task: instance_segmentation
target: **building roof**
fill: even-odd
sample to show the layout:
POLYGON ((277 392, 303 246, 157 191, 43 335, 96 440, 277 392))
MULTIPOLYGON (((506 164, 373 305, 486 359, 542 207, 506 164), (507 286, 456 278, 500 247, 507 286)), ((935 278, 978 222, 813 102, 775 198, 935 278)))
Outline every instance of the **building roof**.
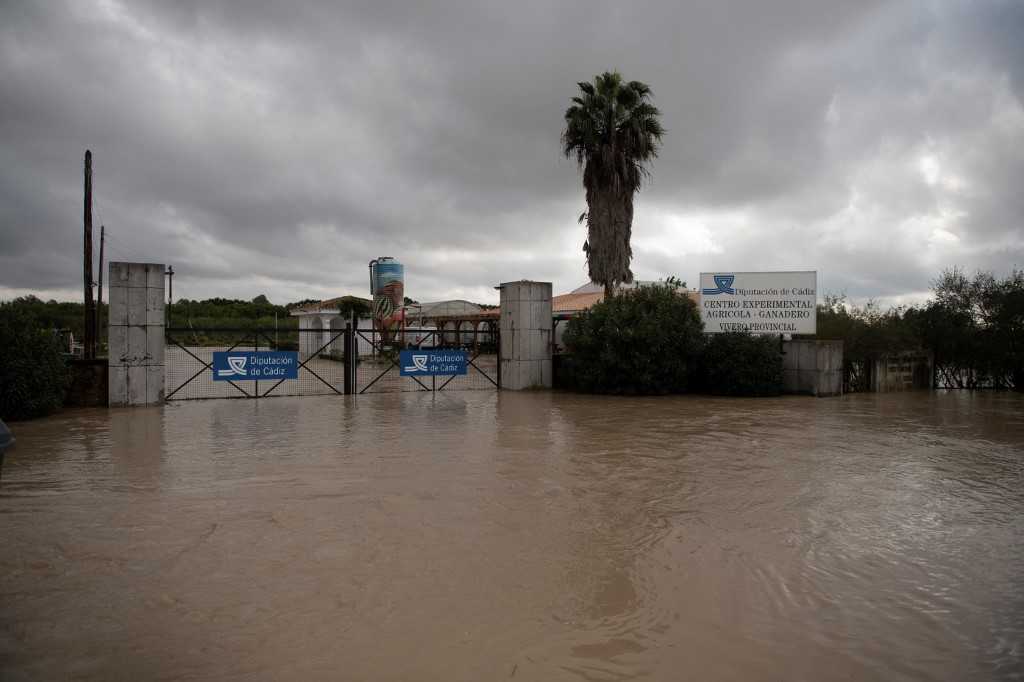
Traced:
POLYGON ((552 313, 573 313, 582 311, 588 309, 595 304, 603 300, 604 295, 603 291, 578 293, 573 292, 552 297, 552 313))
POLYGON ((371 301, 367 299, 348 295, 350 296, 342 296, 313 303, 296 306, 290 309, 289 313, 292 315, 298 315, 308 313, 334 312, 337 313, 342 306, 354 303, 361 303, 368 307, 371 305, 371 301))
MULTIPOLYGON (((604 289, 603 285, 593 282, 589 282, 578 287, 570 292, 572 294, 584 294, 603 293, 604 289)), ((634 289, 640 286, 652 285, 658 283, 655 281, 645 281, 635 280, 630 283, 619 283, 617 290, 623 290, 634 289)))
POLYGON ((483 309, 480 305, 461 299, 432 302, 426 302, 419 304, 414 304, 407 307, 408 315, 412 317, 449 317, 463 315, 473 315, 481 313, 483 309))
MULTIPOLYGON (((569 293, 552 297, 552 314, 570 314, 580 312, 588 309, 604 299, 603 287, 596 291, 591 291, 591 285, 585 285, 569 293)), ((695 290, 688 290, 683 293, 699 305, 699 292, 695 290)), ((655 284, 652 282, 636 282, 629 285, 620 285, 620 289, 635 289, 639 285, 655 284)))

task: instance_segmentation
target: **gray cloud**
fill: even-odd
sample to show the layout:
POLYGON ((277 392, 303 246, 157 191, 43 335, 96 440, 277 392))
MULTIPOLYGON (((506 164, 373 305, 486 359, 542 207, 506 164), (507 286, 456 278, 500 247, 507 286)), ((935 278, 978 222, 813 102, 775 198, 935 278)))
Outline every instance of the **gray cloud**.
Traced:
POLYGON ((422 300, 453 296, 493 301, 495 282, 525 277, 552 280, 560 292, 585 280, 581 227, 574 221, 584 204, 576 167, 559 155, 560 118, 577 82, 609 67, 651 84, 670 135, 637 204, 634 270, 644 279, 676 275, 693 282, 701 269, 817 268, 824 288, 895 300, 920 295, 940 268, 955 264, 1004 271, 1024 264, 1023 200, 1017 186, 1024 167, 1024 46, 1024 11, 1017 2, 907 2, 657 3, 470 3, 432 7, 406 3, 126 3, 5 5, 0 13, 0 296, 29 291, 72 297, 80 280, 81 156, 87 146, 95 153, 96 222, 108 225, 112 256, 174 263, 176 292, 189 297, 269 295, 275 301, 363 292, 366 261, 385 252, 406 262, 408 294, 422 300))

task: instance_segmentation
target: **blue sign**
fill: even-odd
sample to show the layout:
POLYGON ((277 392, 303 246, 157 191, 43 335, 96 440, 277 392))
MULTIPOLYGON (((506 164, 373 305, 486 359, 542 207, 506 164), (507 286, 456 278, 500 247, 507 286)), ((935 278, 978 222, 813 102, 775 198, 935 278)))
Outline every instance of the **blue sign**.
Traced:
POLYGON ((265 380, 298 379, 298 353, 293 351, 227 351, 229 352, 213 352, 213 380, 218 381, 265 380))
POLYGON ((463 375, 467 374, 468 355, 466 351, 458 350, 432 349, 423 349, 421 350, 402 350, 400 354, 400 376, 407 376, 463 375))

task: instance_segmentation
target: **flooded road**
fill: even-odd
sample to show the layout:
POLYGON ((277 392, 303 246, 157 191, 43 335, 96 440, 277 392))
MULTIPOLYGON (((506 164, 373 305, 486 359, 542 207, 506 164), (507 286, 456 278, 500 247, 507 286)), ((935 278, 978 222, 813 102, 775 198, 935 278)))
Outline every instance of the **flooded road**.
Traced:
POLYGON ((186 402, 150 409, 69 412, 45 420, 13 425, 19 443, 7 456, 0 488, 0 672, 2 680, 82 679, 621 680, 1020 680, 1024 672, 1024 397, 987 393, 856 395, 835 399, 620 398, 475 392, 186 402))

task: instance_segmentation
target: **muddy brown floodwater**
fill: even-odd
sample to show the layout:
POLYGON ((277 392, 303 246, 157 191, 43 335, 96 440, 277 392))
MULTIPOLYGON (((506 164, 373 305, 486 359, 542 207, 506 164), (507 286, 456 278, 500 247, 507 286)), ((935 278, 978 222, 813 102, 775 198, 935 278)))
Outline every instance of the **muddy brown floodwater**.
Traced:
POLYGON ((2 680, 508 680, 1020 680, 1024 674, 1024 397, 990 393, 856 395, 835 399, 792 398, 739 400, 694 397, 641 399, 477 392, 186 402, 153 409, 77 411, 14 426, 19 443, 7 456, 0 488, 0 674, 2 680))

